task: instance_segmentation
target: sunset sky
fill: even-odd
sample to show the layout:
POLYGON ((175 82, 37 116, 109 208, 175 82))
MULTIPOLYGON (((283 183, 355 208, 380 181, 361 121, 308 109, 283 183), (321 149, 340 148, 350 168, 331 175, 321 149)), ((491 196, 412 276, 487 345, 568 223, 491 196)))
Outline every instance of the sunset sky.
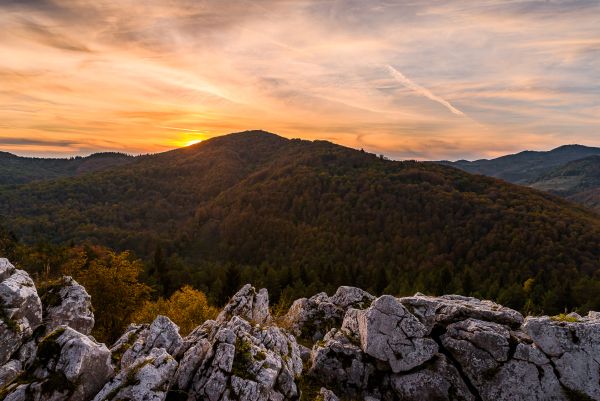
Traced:
POLYGON ((290 138, 325 139, 397 158, 448 159, 492 157, 525 149, 546 150, 569 142, 600 146, 600 0, 565 1, 411 0, 247 0, 0 0, 0 150, 26 155, 61 157, 110 150, 137 153, 158 152, 226 133, 251 129, 264 129, 290 138))

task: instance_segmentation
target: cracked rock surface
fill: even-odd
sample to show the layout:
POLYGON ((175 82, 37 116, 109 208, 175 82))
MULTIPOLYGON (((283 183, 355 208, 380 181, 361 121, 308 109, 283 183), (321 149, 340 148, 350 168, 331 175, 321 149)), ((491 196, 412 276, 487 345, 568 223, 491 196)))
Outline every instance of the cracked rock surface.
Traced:
POLYGON ((342 287, 332 296, 323 293, 295 301, 285 316, 279 318, 270 316, 267 290, 246 285, 235 294, 216 319, 202 323, 186 337, 180 337, 178 326, 165 316, 159 316, 150 324, 132 324, 110 349, 89 336, 94 322, 90 298, 85 289, 70 278, 65 278, 38 293, 30 277, 4 259, 0 260, 0 401, 101 401, 105 400, 200 401, 248 400, 252 401, 317 400, 413 401, 428 400, 498 401, 521 400, 600 400, 600 314, 592 311, 585 318, 572 313, 567 318, 527 317, 493 302, 455 295, 432 297, 420 294, 401 298, 386 295, 376 298, 358 288, 342 287))
POLYGON ((363 290, 355 287, 342 286, 338 288, 335 294, 330 297, 325 293, 320 293, 310 298, 302 298, 295 301, 284 318, 286 325, 294 335, 313 340, 320 340, 332 328, 340 325, 346 311, 351 308, 360 309, 368 307, 375 298, 375 297, 363 290))

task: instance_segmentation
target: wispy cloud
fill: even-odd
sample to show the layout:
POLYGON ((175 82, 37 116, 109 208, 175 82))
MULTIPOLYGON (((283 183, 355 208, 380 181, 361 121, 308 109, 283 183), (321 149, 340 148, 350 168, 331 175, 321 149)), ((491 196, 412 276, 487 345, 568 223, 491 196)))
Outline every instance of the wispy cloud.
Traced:
POLYGON ((426 88, 412 81, 399 71, 393 67, 388 64, 386 67, 394 78, 399 82, 416 93, 438 103, 439 103, 445 107, 454 114, 459 115, 464 115, 464 113, 453 106, 447 101, 439 96, 436 95, 426 88))
POLYGON ((0 0, 0 139, 0 148, 27 153, 38 151, 76 154, 92 149, 150 152, 171 148, 201 135, 206 137, 260 127, 289 137, 320 138, 397 157, 442 158, 482 157, 523 148, 548 149, 567 142, 600 145, 598 110, 600 58, 600 3, 596 0, 514 0, 451 1, 327 0, 145 0, 0 0))

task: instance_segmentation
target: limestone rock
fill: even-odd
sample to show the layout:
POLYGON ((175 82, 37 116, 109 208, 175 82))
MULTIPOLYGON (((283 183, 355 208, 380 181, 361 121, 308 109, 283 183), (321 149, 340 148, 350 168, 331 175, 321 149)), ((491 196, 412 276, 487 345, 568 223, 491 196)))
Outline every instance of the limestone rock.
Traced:
POLYGON ((317 340, 311 349, 299 345, 293 334, 277 326, 269 313, 268 292, 245 285, 231 300, 215 320, 206 321, 184 338, 179 335, 178 327, 166 317, 160 315, 150 324, 131 324, 110 350, 87 335, 94 325, 89 296, 72 278, 64 278, 59 284, 42 290, 42 303, 31 279, 25 272, 14 268, 6 259, 0 259, 0 398, 4 401, 78 401, 120 399, 152 400, 267 401, 295 401, 300 399, 299 379, 303 375, 322 388, 319 398, 332 401, 342 398, 374 401, 419 400, 479 400, 483 401, 600 399, 600 313, 591 312, 585 317, 572 312, 566 318, 532 317, 525 319, 517 312, 492 302, 454 295, 430 297, 419 294, 412 297, 396 298, 386 295, 376 299, 362 290, 352 287, 341 287, 331 298, 324 293, 295 301, 284 319, 285 327, 306 339, 317 340))
POLYGON ((398 374, 392 375, 390 379, 391 387, 397 398, 404 401, 439 400, 446 400, 451 401, 455 400, 474 401, 476 399, 462 379, 457 369, 449 363, 447 359, 441 354, 437 354, 432 361, 434 361, 421 368, 406 374, 398 374))
POLYGON ((140 358, 149 355, 154 348, 163 349, 170 355, 174 356, 183 342, 179 332, 179 327, 172 322, 168 317, 163 316, 159 316, 149 325, 131 325, 128 330, 115 344, 111 349, 113 353, 113 360, 119 363, 121 369, 126 368, 140 358))
POLYGON ((426 337, 427 333, 425 326, 421 323, 395 298, 387 294, 373 301, 369 308, 358 314, 358 326, 361 348, 367 354, 381 361, 387 362, 394 373, 409 370, 431 359, 438 350, 436 342, 430 338, 426 337))
POLYGON ((349 308, 362 309, 368 307, 375 298, 370 294, 358 288, 354 287, 343 286, 338 288, 335 294, 330 297, 325 293, 320 293, 310 298, 303 298, 295 301, 284 318, 287 327, 290 327, 291 332, 295 335, 314 340, 321 340, 330 328, 339 327, 346 312, 349 308))
POLYGON ((5 400, 28 400, 45 401, 56 400, 85 401, 93 397, 113 375, 113 369, 110 363, 110 351, 102 344, 97 343, 89 337, 63 325, 47 336, 39 343, 34 363, 23 373, 22 380, 17 380, 5 387, 6 395, 5 400))
POLYGON ((0 364, 6 363, 14 352, 19 349, 22 343, 32 335, 35 329, 42 324, 42 306, 33 282, 27 273, 22 270, 14 269, 4 258, 1 263, 1 271, 0 276, 5 277, 0 283, 0 364))
POLYGON ((448 325, 447 331, 442 337, 443 346, 452 354, 478 392, 482 399, 487 400, 507 401, 516 399, 539 400, 564 400, 562 390, 548 359, 535 345, 522 342, 525 338, 518 338, 505 326, 495 323, 482 321, 474 319, 469 319, 448 325))
POLYGON ((14 272, 16 270, 14 266, 5 258, 0 258, 0 282, 11 276, 14 272))
POLYGON ((46 332, 48 333, 60 326, 66 325, 83 334, 90 334, 94 325, 94 317, 92 309, 91 298, 83 286, 79 285, 71 276, 65 276, 57 282, 45 288, 41 297, 42 302, 44 309, 44 322, 46 326, 46 332))
POLYGON ((548 317, 528 317, 523 328, 531 337, 540 350, 550 358, 559 376, 560 383, 569 390, 577 393, 584 394, 593 399, 600 399, 600 353, 600 320, 597 319, 597 315, 592 313, 586 317, 574 322, 568 321, 558 321, 548 317))
POLYGON ((297 400, 300 396, 296 381, 302 371, 302 361, 300 355, 300 349, 294 337, 277 327, 264 323, 270 320, 268 312, 268 299, 263 299, 259 294, 267 295, 265 291, 256 292, 252 287, 246 286, 235 295, 216 320, 206 322, 184 339, 178 355, 181 358, 170 393, 176 395, 184 394, 183 399, 192 400, 231 400, 236 399, 253 401, 266 400, 297 400), (264 324, 257 324, 260 320, 264 324))
POLYGON ((260 324, 267 324, 271 319, 269 311, 269 305, 268 292, 264 288, 257 292, 250 284, 245 284, 232 298, 217 317, 216 321, 221 323, 229 320, 234 316, 238 316, 249 321, 260 324))
POLYGON ((483 384, 492 373, 497 371, 502 364, 508 360, 510 334, 507 328, 496 323, 481 321, 469 318, 469 319, 449 325, 446 333, 441 337, 443 346, 450 351, 473 381, 479 385, 483 384))
POLYGON ((1 388, 13 381, 19 374, 22 370, 22 363, 17 360, 11 360, 6 363, 0 367, 0 388, 1 388))
POLYGON ((319 393, 323 401, 340 401, 338 397, 331 391, 325 388, 321 388, 319 393))
POLYGON ((136 360, 125 369, 121 370, 118 375, 105 385, 99 393, 95 396, 94 401, 123 400, 164 400, 170 384, 178 365, 174 358, 163 348, 153 348, 147 356, 142 356, 136 360))
POLYGON ((400 298, 399 301, 430 330, 436 325, 445 325, 469 318, 494 322, 517 328, 523 323, 523 316, 518 312, 487 300, 480 300, 475 298, 456 295, 446 295, 438 297, 425 296, 421 294, 417 294, 411 297, 400 298))
POLYGON ((376 387, 381 383, 374 383, 378 379, 376 366, 377 362, 373 360, 361 350, 359 343, 344 332, 337 329, 332 329, 323 340, 315 344, 312 351, 309 375, 319 379, 322 383, 330 384, 343 391, 344 394, 352 398, 357 398, 363 396, 369 391, 371 386, 376 387))

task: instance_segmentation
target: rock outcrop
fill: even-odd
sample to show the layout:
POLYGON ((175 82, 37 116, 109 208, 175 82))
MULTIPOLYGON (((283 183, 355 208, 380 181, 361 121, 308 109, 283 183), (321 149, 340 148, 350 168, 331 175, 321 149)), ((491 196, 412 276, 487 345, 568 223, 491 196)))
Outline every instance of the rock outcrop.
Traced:
POLYGON ((374 296, 358 288, 343 286, 338 288, 335 294, 330 297, 325 293, 320 293, 310 298, 302 298, 295 301, 290 308, 284 319, 285 324, 295 336, 313 340, 320 340, 332 327, 339 327, 346 311, 350 308, 362 309, 368 307, 375 298, 374 296))
POLYGON ((299 346, 292 335, 275 326, 266 324, 270 319, 267 308, 258 312, 256 305, 268 305, 266 290, 261 290, 257 294, 253 287, 245 286, 232 299, 215 321, 208 321, 194 331, 184 341, 184 345, 179 354, 181 360, 170 392, 183 400, 244 400, 252 401, 265 400, 277 401, 282 400, 298 400, 300 396, 297 380, 302 372, 302 363, 299 346), (263 297, 260 302, 255 301, 257 296, 263 297))
POLYGON ((41 340, 37 347, 35 358, 32 364, 19 374, 19 379, 7 385, 3 390, 6 401, 34 400, 38 401, 62 400, 83 401, 91 399, 113 375, 113 369, 110 362, 111 354, 104 344, 99 344, 89 337, 66 326, 58 328, 41 340))
POLYGON ((4 364, 10 360, 12 355, 32 336, 34 331, 42 324, 42 305, 33 282, 25 271, 17 269, 5 259, 0 259, 0 364, 4 364))
POLYGON ((44 309, 44 322, 47 334, 51 332, 56 328, 63 325, 68 326, 77 331, 84 334, 90 334, 94 325, 94 316, 92 310, 91 298, 83 286, 79 285, 72 277, 66 276, 42 289, 41 294, 41 298, 44 309))
POLYGON ((585 318, 575 314, 556 317, 523 317, 520 313, 492 302, 454 295, 432 297, 419 294, 412 297, 397 298, 387 295, 376 298, 358 288, 342 287, 331 297, 323 293, 296 301, 285 316, 279 318, 270 316, 267 290, 245 285, 229 302, 215 320, 206 321, 184 338, 180 336, 178 326, 165 316, 159 316, 150 324, 132 324, 110 349, 90 337, 94 321, 90 299, 84 288, 68 277, 40 290, 40 297, 28 274, 0 258, 0 400, 11 401, 207 400, 212 401, 246 400, 284 401, 305 399, 335 401, 347 399, 362 399, 367 401, 428 400, 498 401, 519 400, 600 400, 600 314, 592 311, 585 318))

